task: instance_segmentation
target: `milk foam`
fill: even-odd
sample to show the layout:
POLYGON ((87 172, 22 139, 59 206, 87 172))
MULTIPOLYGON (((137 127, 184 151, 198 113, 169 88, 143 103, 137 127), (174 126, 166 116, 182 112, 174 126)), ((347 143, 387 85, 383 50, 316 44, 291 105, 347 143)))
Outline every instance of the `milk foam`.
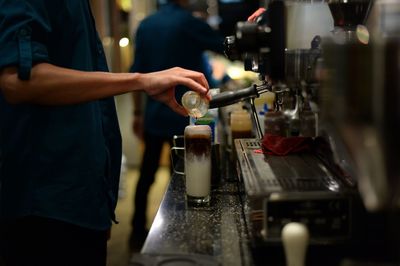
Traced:
POLYGON ((190 126, 186 126, 185 131, 185 136, 198 135, 210 136, 211 132, 211 128, 207 125, 188 125, 190 126))
POLYGON ((186 188, 187 194, 194 197, 204 197, 210 195, 211 179, 211 159, 204 156, 198 157, 197 155, 194 159, 185 161, 186 188))

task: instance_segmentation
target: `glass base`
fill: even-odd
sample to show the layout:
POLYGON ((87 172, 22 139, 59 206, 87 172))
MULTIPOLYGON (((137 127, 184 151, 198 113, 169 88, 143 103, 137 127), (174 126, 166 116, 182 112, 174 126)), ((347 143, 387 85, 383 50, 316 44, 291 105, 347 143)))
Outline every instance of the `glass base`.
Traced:
POLYGON ((191 207, 205 207, 210 206, 210 197, 209 195, 204 197, 196 197, 188 195, 186 195, 186 197, 187 205, 191 207))

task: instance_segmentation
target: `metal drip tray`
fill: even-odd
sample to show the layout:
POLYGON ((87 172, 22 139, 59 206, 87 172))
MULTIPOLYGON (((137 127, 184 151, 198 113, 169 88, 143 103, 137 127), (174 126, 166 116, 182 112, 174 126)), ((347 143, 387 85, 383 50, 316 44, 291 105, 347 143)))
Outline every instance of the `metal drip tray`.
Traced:
POLYGON ((258 140, 252 139, 239 139, 236 143, 236 150, 238 154, 238 161, 242 170, 246 177, 243 180, 246 186, 247 193, 253 195, 268 195, 271 193, 281 191, 281 192, 310 191, 323 191, 336 193, 340 191, 343 186, 342 182, 334 177, 332 173, 327 169, 317 157, 312 154, 297 154, 285 156, 271 156, 260 153, 261 148, 258 140))
POLYGON ((296 154, 285 156, 274 156, 263 154, 258 139, 236 139, 235 146, 237 157, 237 169, 240 180, 243 184, 246 206, 245 212, 253 239, 265 242, 280 241, 280 231, 286 223, 293 221, 305 223, 309 228, 313 243, 326 243, 349 238, 351 234, 351 210, 354 191, 333 175, 316 156, 311 153, 296 154))

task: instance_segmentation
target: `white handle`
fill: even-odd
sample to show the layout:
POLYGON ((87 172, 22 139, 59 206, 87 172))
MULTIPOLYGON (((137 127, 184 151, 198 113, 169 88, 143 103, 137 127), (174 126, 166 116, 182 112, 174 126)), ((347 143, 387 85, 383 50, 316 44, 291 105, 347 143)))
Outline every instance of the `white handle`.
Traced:
POLYGON ((286 266, 304 266, 305 264, 306 251, 307 249, 309 238, 309 233, 307 228, 303 223, 292 222, 287 224, 283 227, 281 235, 285 253, 286 257, 286 266))

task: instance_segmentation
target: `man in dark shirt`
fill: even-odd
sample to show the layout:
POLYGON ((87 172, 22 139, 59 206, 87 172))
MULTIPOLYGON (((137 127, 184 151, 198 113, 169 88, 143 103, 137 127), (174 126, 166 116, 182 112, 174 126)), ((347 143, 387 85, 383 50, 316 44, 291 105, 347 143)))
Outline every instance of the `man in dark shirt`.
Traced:
POLYGON ((175 85, 182 84, 205 95, 208 90, 208 84, 203 74, 194 71, 176 68, 146 74, 132 73, 108 73, 104 52, 96 31, 88 0, 27 0, 23 1, 0 0, 0 254, 8 265, 105 265, 107 233, 115 219, 114 211, 116 206, 121 160, 121 139, 114 101, 112 96, 133 91, 144 91, 154 99, 162 102, 181 115, 187 115, 186 111, 177 102, 174 97, 175 85))
MULTIPOLYGON (((134 40, 135 50, 134 61, 130 72, 146 73, 159 70, 173 66, 178 66, 197 71, 206 72, 204 58, 204 52, 208 50, 223 54, 223 37, 210 27, 204 20, 194 17, 188 9, 188 0, 170 0, 168 4, 161 7, 159 11, 143 20, 138 27, 134 40)), ((147 234, 146 221, 147 198, 150 188, 154 181, 159 164, 162 147, 164 143, 171 143, 174 135, 183 135, 184 128, 189 124, 189 119, 172 112, 165 104, 146 97, 146 101, 142 103, 143 96, 134 92, 134 115, 133 128, 136 135, 144 140, 145 148, 140 169, 140 176, 136 188, 134 203, 134 215, 132 219, 133 230, 130 239, 130 245, 133 250, 139 250, 147 234)), ((182 86, 176 89, 176 99, 180 99, 188 89, 182 86)))

